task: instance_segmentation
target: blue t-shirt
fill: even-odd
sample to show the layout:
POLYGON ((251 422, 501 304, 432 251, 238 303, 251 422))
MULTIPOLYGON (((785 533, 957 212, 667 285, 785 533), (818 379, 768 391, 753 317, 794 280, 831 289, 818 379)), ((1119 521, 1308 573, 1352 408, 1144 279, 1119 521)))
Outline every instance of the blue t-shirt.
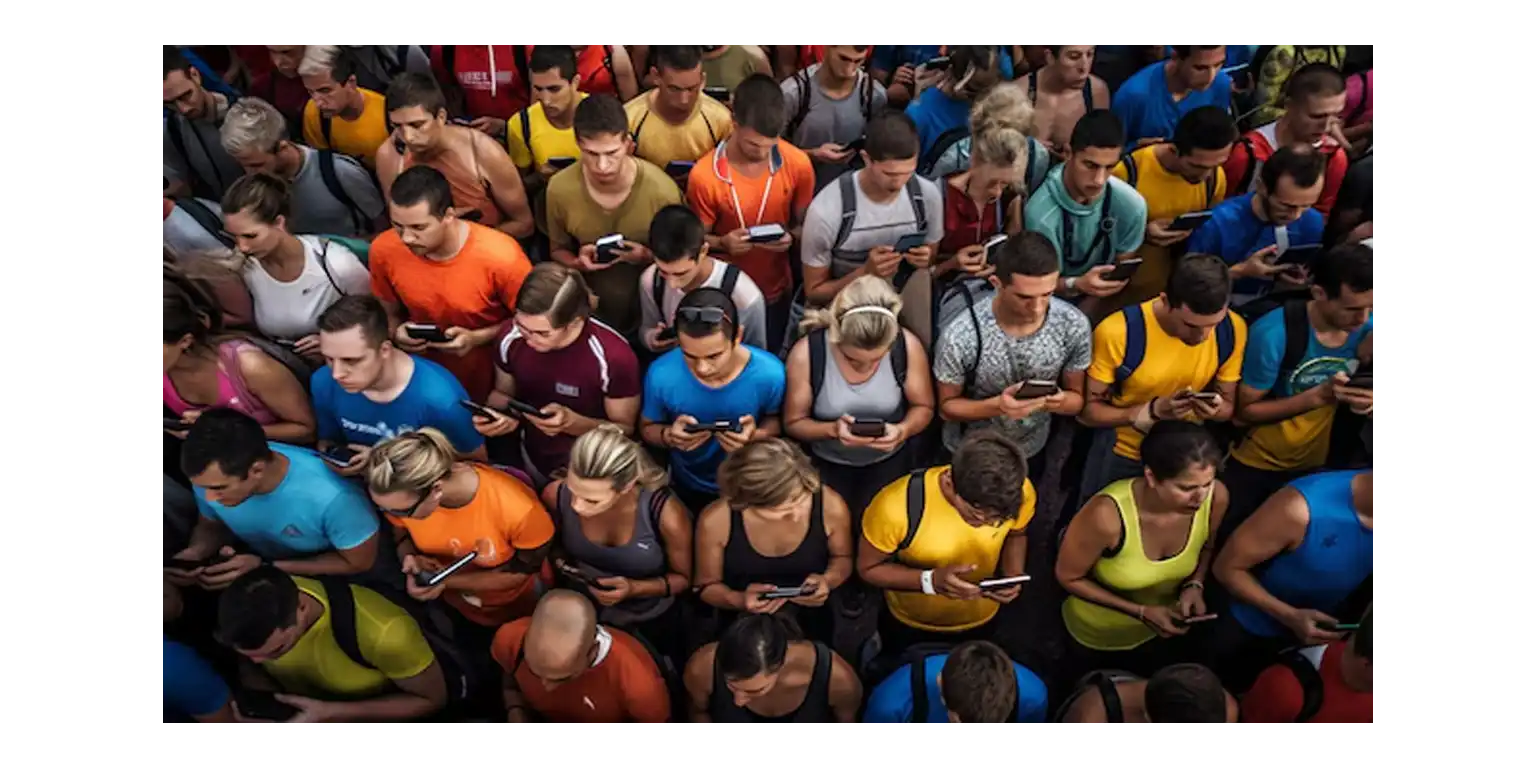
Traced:
POLYGON ((1253 389, 1270 392, 1277 399, 1286 398, 1319 386, 1337 373, 1346 371, 1348 362, 1356 358, 1358 344, 1373 328, 1374 315, 1363 326, 1350 334, 1343 345, 1332 348, 1323 346, 1314 333, 1309 332, 1309 341, 1301 361, 1285 380, 1277 381, 1287 342, 1283 310, 1277 309, 1267 313, 1249 326, 1247 346, 1242 371, 1242 382, 1253 389))
POLYGON ((484 438, 474 430, 471 413, 459 403, 469 396, 461 383, 440 364, 417 356, 411 356, 414 368, 407 386, 393 401, 386 403, 373 402, 362 393, 348 393, 337 384, 328 365, 312 373, 310 388, 316 416, 319 439, 336 443, 353 443, 369 446, 422 427, 431 427, 441 430, 460 453, 470 453, 484 444, 484 438))
POLYGON ((163 713, 165 722, 188 722, 195 716, 208 716, 222 708, 230 699, 230 689, 209 663, 200 657, 191 647, 163 637, 163 713))
POLYGON ((1160 61, 1149 65, 1127 79, 1113 95, 1110 108, 1122 122, 1126 132, 1127 148, 1133 147, 1139 139, 1157 137, 1171 141, 1176 126, 1182 116, 1201 106, 1215 105, 1223 109, 1229 108, 1231 97, 1231 80, 1227 74, 1219 72, 1212 85, 1203 91, 1191 91, 1181 100, 1175 103, 1169 91, 1164 71, 1165 62, 1160 61))
POLYGON ((934 86, 922 92, 917 99, 907 106, 905 113, 916 123, 920 141, 920 158, 926 156, 942 134, 953 129, 967 127, 971 103, 952 97, 934 86))
MULTIPOLYGON (((710 388, 699 382, 688 368, 681 350, 674 348, 655 361, 646 374, 643 401, 643 417, 654 423, 669 424, 685 413, 704 425, 719 420, 735 421, 749 413, 760 426, 767 417, 780 413, 785 389, 785 367, 778 358, 758 348, 746 346, 752 355, 749 362, 735 379, 721 388, 710 388)), ((717 440, 711 439, 694 451, 686 452, 674 449, 669 452, 674 481, 694 490, 713 493, 718 491, 716 477, 718 468, 727 455, 717 440)))
MULTIPOLYGON (((909 46, 897 45, 895 46, 876 46, 871 55, 871 68, 893 73, 903 65, 908 64, 916 67, 931 59, 941 55, 942 45, 915 45, 909 46)), ((1010 80, 1014 78, 1012 56, 1010 46, 998 46, 1000 72, 1003 79, 1010 80)))
POLYGON ((221 522, 260 556, 269 560, 308 556, 329 551, 353 549, 378 533, 379 520, 362 487, 339 476, 313 450, 271 442, 271 449, 289 459, 289 470, 280 483, 271 493, 252 496, 233 508, 207 499, 205 494, 197 494, 198 507, 203 516, 221 522))
MULTIPOLYGON (((1261 219, 1253 210, 1253 199, 1257 192, 1250 193, 1226 200, 1215 207, 1209 219, 1198 227, 1188 240, 1188 252, 1218 255, 1229 265, 1239 264, 1255 252, 1277 243, 1277 227, 1261 219)), ((1307 209, 1299 219, 1286 226, 1288 247, 1321 243, 1325 224, 1322 214, 1314 209, 1307 209)), ((1251 297, 1265 293, 1272 284, 1271 280, 1259 278, 1245 278, 1234 281, 1233 296, 1251 297)))
MULTIPOLYGON (((864 723, 888 723, 909 722, 914 704, 911 682, 911 664, 903 666, 881 683, 871 692, 865 710, 864 723)), ((1019 697, 1017 722, 1045 723, 1047 713, 1047 689, 1041 679, 1028 668, 1013 662, 1019 697)), ((949 654, 936 654, 925 657, 924 668, 927 691, 928 713, 924 722, 935 723, 949 722, 942 700, 938 679, 949 654)))

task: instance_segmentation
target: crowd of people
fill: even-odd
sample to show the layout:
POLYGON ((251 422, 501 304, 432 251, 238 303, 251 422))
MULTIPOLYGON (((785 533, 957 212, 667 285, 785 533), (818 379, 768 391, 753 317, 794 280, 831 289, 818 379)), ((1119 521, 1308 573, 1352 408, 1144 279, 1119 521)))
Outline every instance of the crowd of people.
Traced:
POLYGON ((164 46, 164 714, 166 721, 947 722, 1369 722, 1372 718, 1372 79, 1370 46, 164 46))

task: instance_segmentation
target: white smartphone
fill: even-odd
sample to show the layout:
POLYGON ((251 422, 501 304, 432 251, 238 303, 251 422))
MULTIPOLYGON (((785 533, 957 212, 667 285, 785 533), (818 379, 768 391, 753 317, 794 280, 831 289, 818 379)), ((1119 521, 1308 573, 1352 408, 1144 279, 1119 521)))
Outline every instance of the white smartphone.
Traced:
POLYGON ((426 588, 434 587, 459 570, 466 566, 476 558, 478 553, 475 551, 471 551, 441 571, 429 574, 425 573, 416 573, 416 579, 418 586, 426 588))
POLYGON ((990 590, 1003 589, 1014 585, 1023 583, 1031 580, 1030 575, 1022 575, 1018 576, 983 580, 979 582, 977 586, 983 590, 990 590))
POLYGON ((775 242, 782 238, 786 232, 782 226, 778 224, 765 224, 748 228, 748 241, 754 243, 764 243, 775 242))

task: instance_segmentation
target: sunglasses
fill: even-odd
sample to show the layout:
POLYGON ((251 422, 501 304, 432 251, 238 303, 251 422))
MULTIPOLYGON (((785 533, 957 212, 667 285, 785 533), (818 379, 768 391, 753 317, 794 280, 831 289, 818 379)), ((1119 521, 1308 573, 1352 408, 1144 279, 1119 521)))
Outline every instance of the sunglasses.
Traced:
POLYGON ((426 491, 424 491, 418 501, 405 510, 400 510, 388 508, 380 506, 379 509, 389 515, 404 518, 413 518, 415 514, 431 495, 433 486, 444 479, 449 475, 445 474, 438 478, 431 483, 426 491))
POLYGON ((699 323, 711 325, 717 325, 727 318, 727 314, 724 309, 716 307, 683 307, 678 309, 676 313, 678 318, 689 323, 699 323))

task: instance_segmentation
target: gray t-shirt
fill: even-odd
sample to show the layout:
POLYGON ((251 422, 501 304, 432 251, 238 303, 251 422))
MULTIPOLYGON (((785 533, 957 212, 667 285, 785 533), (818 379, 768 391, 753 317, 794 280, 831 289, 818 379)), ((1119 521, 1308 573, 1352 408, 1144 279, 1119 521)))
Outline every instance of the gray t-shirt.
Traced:
MULTIPOLYGON (((893 246, 902 236, 918 233, 913 204, 905 187, 890 203, 876 204, 865 195, 856 175, 853 187, 857 196, 856 209, 852 230, 840 250, 865 253, 880 245, 893 246)), ((826 267, 831 264, 831 250, 837 235, 842 215, 842 196, 839 184, 833 184, 816 194, 807 212, 802 235, 802 262, 805 266, 826 267)), ((943 238, 944 221, 941 191, 932 180, 916 177, 922 190, 927 222, 927 243, 935 244, 943 238)))
MULTIPOLYGON (((863 97, 867 74, 861 71, 850 95, 837 99, 829 98, 815 76, 821 64, 815 64, 804 71, 811 85, 807 108, 794 136, 786 136, 795 146, 805 149, 813 149, 827 143, 846 144, 864 135, 865 123, 863 97)), ((802 96, 799 77, 790 77, 782 82, 781 89, 785 97, 786 126, 799 110, 802 96)), ((820 190, 849 168, 848 164, 826 164, 813 159, 817 190, 820 190)), ((877 81, 873 81, 870 99, 870 115, 876 114, 885 107, 887 100, 884 87, 877 81)))
POLYGON ((374 234, 371 222, 383 212, 384 205, 381 194, 368 172, 355 159, 345 155, 333 154, 338 183, 359 210, 363 220, 346 203, 334 196, 324 183, 317 149, 300 146, 304 156, 303 164, 291 184, 291 214, 288 220, 289 231, 293 234, 330 234, 368 239, 374 234))
POLYGON ((210 252, 224 252, 228 247, 200 223, 194 216, 183 209, 182 205, 196 205, 208 210, 215 220, 222 221, 222 213, 219 203, 199 198, 190 198, 173 208, 171 215, 164 220, 163 233, 163 244, 181 257, 210 252))
MULTIPOLYGON (((989 297, 975 306, 976 324, 984 341, 979 361, 977 351, 977 333, 968 313, 961 313, 943 327, 936 344, 934 372, 938 382, 955 385, 964 384, 967 371, 975 364, 975 386, 964 395, 969 399, 981 400, 997 395, 1011 385, 1027 380, 1044 380, 1059 382, 1064 372, 1087 370, 1092 359, 1092 331, 1086 315, 1068 302, 1052 296, 1044 325, 1031 335, 1024 337, 1008 336, 997 323, 989 297)), ((944 443, 952 451, 956 449, 965 430, 979 426, 992 426, 1016 442, 1027 456, 1033 456, 1044 447, 1049 433, 1050 413, 1038 412, 1025 419, 1017 420, 999 416, 986 421, 962 425, 952 422, 944 423, 944 443)))

